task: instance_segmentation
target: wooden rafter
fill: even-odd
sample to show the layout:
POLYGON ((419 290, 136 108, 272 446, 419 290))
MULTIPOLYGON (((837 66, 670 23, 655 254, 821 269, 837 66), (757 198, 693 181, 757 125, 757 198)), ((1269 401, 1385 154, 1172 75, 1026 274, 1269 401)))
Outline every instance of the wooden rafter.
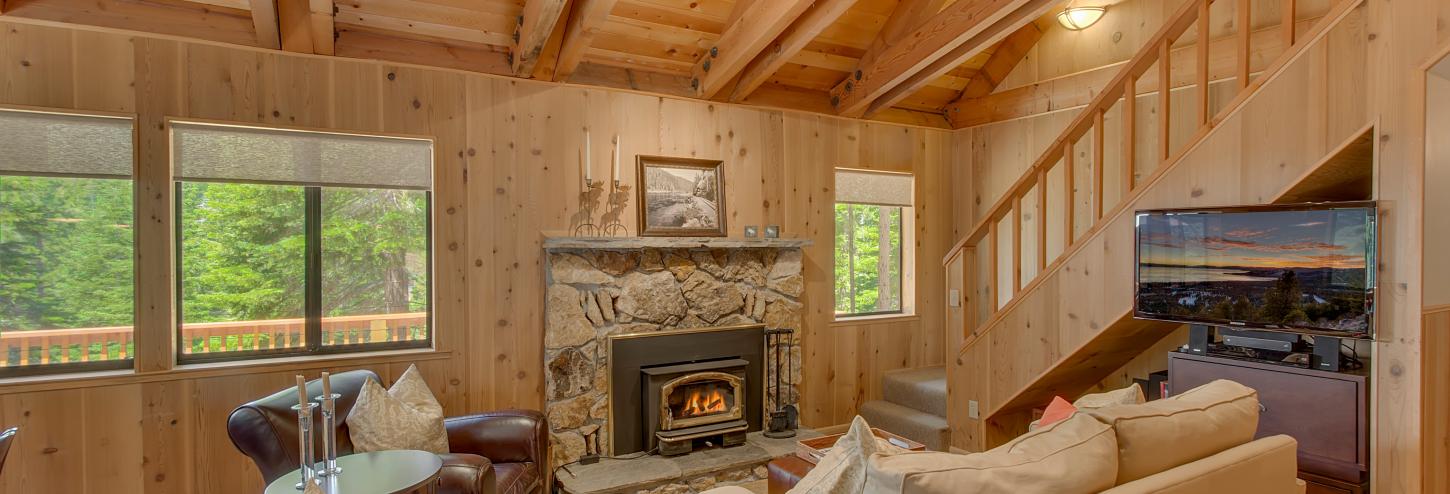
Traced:
MULTIPOLYGON (((1033 15, 1007 30, 998 23, 1026 7, 1041 6, 1044 10, 1053 3, 1046 0, 979 0, 956 2, 930 18, 897 43, 889 45, 876 45, 864 55, 857 69, 831 91, 833 103, 839 115, 861 117, 877 99, 926 70, 944 74, 974 53, 999 41, 1012 31, 1037 17, 1033 15), (953 59, 946 63, 938 63, 947 58, 953 59), (993 35, 1000 30, 1000 36, 993 35)), ((922 78, 921 86, 929 82, 931 78, 922 78)))
POLYGON ((554 80, 563 81, 568 80, 578 67, 585 51, 591 43, 595 35, 606 20, 616 4, 616 0, 575 0, 575 4, 566 23, 553 75, 554 80))
POLYGON ((531 77, 537 62, 562 15, 565 13, 566 0, 528 0, 518 18, 518 24, 511 49, 513 73, 520 77, 531 77))
POLYGON ((769 0, 756 3, 728 26, 716 43, 704 52, 692 70, 692 84, 698 97, 711 99, 723 89, 758 55, 812 5, 813 0, 769 0))
POLYGON ((252 0, 250 12, 256 34, 258 47, 277 49, 281 48, 276 0, 252 0))
POLYGON ((790 60, 794 57, 822 32, 855 4, 858 0, 819 0, 813 6, 782 33, 780 37, 745 67, 737 84, 730 97, 730 101, 739 102, 748 97, 790 60))
POLYGON ((983 53, 986 49, 998 44, 1017 30, 1031 23, 1048 12, 1060 0, 1028 0, 1002 16, 932 62, 925 64, 924 68, 906 76, 902 81, 886 89, 880 96, 869 103, 865 114, 869 115, 891 107, 932 83, 967 61, 983 53))
MULTIPOLYGON (((275 0, 276 30, 280 38, 280 48, 287 51, 331 55, 335 53, 333 11, 331 0, 275 0)), ((255 23, 259 17, 254 4, 253 18, 255 23)), ((258 30, 259 38, 263 31, 258 30)), ((260 0, 256 4, 264 3, 260 0)))
POLYGON ((1039 20, 1017 30, 1000 44, 977 73, 973 75, 960 95, 953 103, 979 98, 989 94, 998 87, 1011 71, 1023 61, 1032 48, 1041 38, 1046 29, 1050 28, 1050 21, 1039 20))

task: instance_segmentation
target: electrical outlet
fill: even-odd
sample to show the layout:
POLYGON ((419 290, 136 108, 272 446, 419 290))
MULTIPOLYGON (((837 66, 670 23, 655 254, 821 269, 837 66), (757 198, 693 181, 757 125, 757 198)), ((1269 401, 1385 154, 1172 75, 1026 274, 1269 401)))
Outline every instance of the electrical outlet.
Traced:
POLYGON ((960 291, 956 289, 949 290, 949 295, 948 299, 950 307, 961 307, 961 302, 960 291))
POLYGON ((968 405, 968 417, 971 419, 980 419, 979 406, 978 402, 975 400, 969 400, 968 405))

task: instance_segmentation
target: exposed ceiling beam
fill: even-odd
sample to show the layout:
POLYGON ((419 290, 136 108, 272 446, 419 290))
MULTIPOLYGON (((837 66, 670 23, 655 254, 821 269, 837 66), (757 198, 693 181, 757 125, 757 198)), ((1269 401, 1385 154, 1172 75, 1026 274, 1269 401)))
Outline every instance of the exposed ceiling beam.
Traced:
POLYGON ((972 77, 956 101, 981 97, 989 94, 998 87, 1007 76, 1021 63, 1051 25, 1049 20, 1040 19, 1021 28, 1009 36, 999 44, 985 63, 972 77))
POLYGON ((949 0, 901 0, 883 25, 873 42, 868 48, 867 53, 879 53, 891 45, 895 44, 942 10, 949 0))
POLYGON ((499 51, 445 45, 440 43, 398 37, 346 29, 339 32, 336 47, 337 56, 342 57, 391 61, 501 75, 511 74, 511 67, 506 58, 506 54, 499 51))
POLYGON ((708 99, 713 98, 730 82, 758 55, 812 5, 813 0, 771 0, 757 2, 726 28, 715 44, 706 50, 692 70, 692 81, 697 97, 708 99))
POLYGON ((981 55, 987 48, 998 45, 1018 29, 1045 15, 1060 0, 1030 0, 1027 4, 1009 13, 937 60, 890 89, 869 105, 865 114, 869 115, 891 107, 919 91, 974 57, 981 55))
POLYGON ((607 19, 617 0, 575 0, 575 4, 566 23, 553 76, 554 80, 563 81, 568 80, 575 71, 583 57, 585 51, 592 42, 594 36, 607 19))
POLYGON ((518 19, 518 25, 511 50, 513 73, 520 77, 528 77, 532 76, 535 65, 561 17, 565 12, 566 0, 527 0, 518 19))
MULTIPOLYGON (((973 0, 956 2, 930 18, 895 44, 881 45, 879 50, 869 50, 853 72, 831 91, 833 104, 840 115, 854 117, 863 116, 875 101, 926 69, 942 75, 975 53, 995 43, 1038 16, 1020 16, 1019 11, 1025 7, 1040 7, 1044 10, 1057 0, 973 0), (1026 18, 1008 30, 998 23, 1015 15, 1026 18)), ((898 101, 911 93, 897 96, 898 101)), ((927 82, 912 81, 924 86, 930 79, 927 82)))
MULTIPOLYGON (((330 0, 275 0, 276 17, 280 41, 280 48, 286 51, 301 53, 311 53, 331 55, 335 52, 333 14, 333 6, 330 0)), ((253 15, 254 21, 258 15, 254 9, 253 15)))
POLYGON ((258 47, 277 49, 281 48, 277 10, 275 0, 252 0, 250 6, 251 16, 256 34, 258 47))
POLYGON ((567 25, 567 20, 575 3, 570 2, 561 15, 560 21, 548 39, 539 55, 531 76, 534 79, 546 81, 554 81, 557 63, 567 25))
POLYGON ((746 66, 730 97, 730 101, 739 102, 746 98, 763 84, 783 66, 855 4, 858 0, 818 0, 813 6, 782 33, 779 38, 746 66))

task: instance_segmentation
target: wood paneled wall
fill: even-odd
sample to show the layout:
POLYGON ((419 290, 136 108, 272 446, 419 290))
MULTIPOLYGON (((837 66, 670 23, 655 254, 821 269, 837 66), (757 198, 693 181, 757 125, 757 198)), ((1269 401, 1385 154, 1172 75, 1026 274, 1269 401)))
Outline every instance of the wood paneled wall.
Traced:
POLYGON ((169 252, 164 251, 172 213, 165 117, 431 136, 436 139, 435 235, 436 351, 344 358, 275 361, 236 367, 173 368, 163 357, 147 360, 144 373, 0 384, 0 423, 24 429, 0 479, 0 492, 133 493, 250 493, 262 490, 261 477, 225 436, 225 417, 238 404, 289 386, 293 374, 370 367, 389 380, 416 362, 451 415, 513 406, 538 408, 542 401, 543 235, 566 232, 581 220, 581 201, 597 201, 602 219, 616 216, 634 231, 635 205, 607 212, 601 197, 580 197, 579 157, 585 127, 592 131, 596 178, 608 176, 610 135, 621 135, 624 155, 653 154, 725 159, 729 226, 780 224, 786 235, 816 240, 807 253, 803 423, 814 427, 846 423, 861 402, 877 397, 881 371, 944 362, 940 258, 951 244, 951 135, 944 131, 486 76, 457 71, 289 54, 196 41, 0 18, 0 104, 131 113, 139 119, 138 216, 158 238, 138 239, 141 306, 137 331, 153 335, 171 334, 169 252), (835 165, 916 173, 917 316, 845 324, 832 322, 833 173, 835 165))
MULTIPOLYGON (((1425 177, 1417 159, 1427 142, 1434 146, 1436 133, 1424 133, 1424 103, 1411 81, 1450 39, 1450 4, 1439 0, 1369 1, 1354 14, 1356 20, 1340 27, 1232 117, 1139 201, 1138 207, 1181 207, 1263 202, 1352 132, 1373 121, 1378 127, 1375 197, 1382 204, 1377 339, 1373 344, 1372 475, 1375 492, 1446 492, 1450 487, 1443 472, 1447 448, 1445 366, 1450 350, 1450 320, 1442 309, 1421 313, 1441 292, 1429 279, 1445 277, 1425 254, 1436 230, 1420 221, 1435 209, 1419 187, 1425 177)), ((1115 220, 1063 269, 1071 274, 1032 293, 1011 317, 1014 331, 996 332, 992 341, 953 358, 951 399, 954 446, 972 450, 982 442, 982 423, 966 418, 967 400, 977 400, 984 413, 1084 337, 1130 307, 1131 261, 1131 223, 1115 220), (1025 356, 1015 349, 1030 347, 1035 353, 1025 356)), ((974 190, 971 198, 957 197, 958 215, 994 202, 1063 127, 1073 112, 1047 107, 1044 114, 957 131, 955 166, 959 177, 970 174, 974 190)), ((1133 23, 1144 22, 1150 32, 1156 25, 1150 12, 1130 22, 1111 20, 1128 9, 1115 7, 1104 21, 1121 23, 1101 32, 1049 33, 998 91, 1041 85, 1083 70, 1120 61, 1132 47, 1113 58, 1110 41, 1131 39, 1133 23)), ((1152 362, 1140 358, 1104 382, 1111 385, 1133 366, 1152 362)), ((982 252, 971 268, 989 269, 982 252)), ((1120 166, 1108 150, 1107 167, 1120 166)), ((973 223, 957 218, 957 229, 973 223)), ((1108 201, 1118 192, 1109 184, 1108 201)), ((1049 216, 1061 206, 1049 204, 1049 216)), ((1170 334, 1163 345, 1180 336, 1170 334)), ((1023 280, 1032 279, 1029 266, 1023 280)))

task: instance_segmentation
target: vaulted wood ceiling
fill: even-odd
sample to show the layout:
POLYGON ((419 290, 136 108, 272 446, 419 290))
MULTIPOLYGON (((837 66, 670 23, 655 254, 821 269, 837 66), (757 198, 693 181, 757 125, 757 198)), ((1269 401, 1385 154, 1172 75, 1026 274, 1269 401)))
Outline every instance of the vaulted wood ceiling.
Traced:
POLYGON ((1040 37, 1060 0, 0 0, 0 15, 113 27, 306 53, 397 61, 526 78, 631 89, 694 98, 734 102, 936 126, 948 126, 942 114, 948 104, 989 94, 1040 37))

